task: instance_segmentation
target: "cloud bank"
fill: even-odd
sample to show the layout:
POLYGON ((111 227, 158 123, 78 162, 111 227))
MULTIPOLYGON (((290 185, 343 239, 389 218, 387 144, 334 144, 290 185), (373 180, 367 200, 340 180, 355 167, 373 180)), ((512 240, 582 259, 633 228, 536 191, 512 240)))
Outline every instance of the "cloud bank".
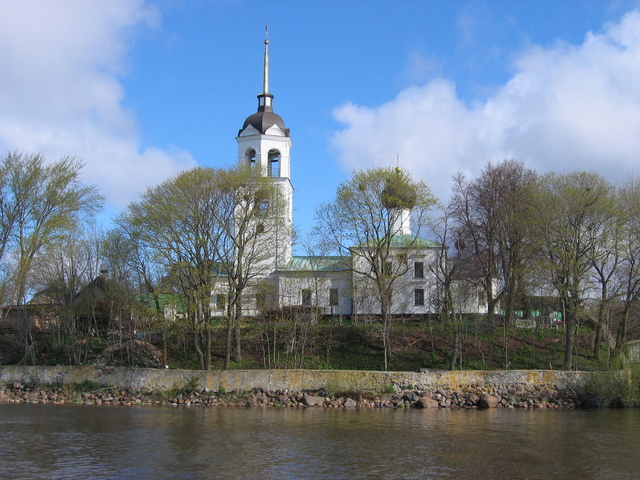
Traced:
POLYGON ((26 153, 41 152, 51 161, 66 155, 81 157, 86 164, 82 174, 85 181, 98 186, 112 208, 120 208, 136 198, 148 185, 153 185, 185 168, 194 166, 195 162, 188 153, 180 150, 170 151, 142 147, 136 117, 123 106, 124 90, 119 78, 127 72, 127 54, 135 33, 142 29, 158 27, 160 14, 142 0, 3 0, 0 4, 0 49, 0 152, 18 150, 26 153))
POLYGON ((471 176, 477 175, 487 163, 513 158, 522 161, 539 172, 581 170, 596 171, 616 183, 640 167, 640 34, 640 11, 631 11, 615 23, 607 24, 601 32, 587 34, 581 46, 558 43, 551 48, 531 47, 514 61, 514 75, 488 98, 470 104, 460 99, 453 83, 445 79, 435 79, 425 85, 407 88, 392 101, 376 107, 359 106, 349 103, 336 109, 333 116, 345 126, 331 138, 332 146, 337 150, 340 163, 347 171, 376 166, 395 166, 397 154, 400 165, 428 183, 436 195, 443 199, 448 198, 452 175, 459 171, 471 176))

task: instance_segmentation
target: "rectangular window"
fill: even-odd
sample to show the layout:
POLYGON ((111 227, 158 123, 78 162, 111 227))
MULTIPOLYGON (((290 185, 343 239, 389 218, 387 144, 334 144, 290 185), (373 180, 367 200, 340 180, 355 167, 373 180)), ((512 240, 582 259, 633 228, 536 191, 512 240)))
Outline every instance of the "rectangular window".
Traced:
POLYGON ((385 277, 386 276, 389 277, 393 275, 393 264, 391 261, 387 261, 384 265, 384 269, 383 273, 385 277))
POLYGON ((332 306, 337 306, 338 304, 338 289, 336 288, 331 288, 329 291, 329 305, 332 306))
POLYGON ((485 293, 483 290, 479 290, 478 293, 478 304, 481 306, 485 306, 486 304, 486 298, 485 293))
POLYGON ((424 306, 424 289, 415 289, 414 292, 414 305, 417 306, 424 306))
POLYGON ((422 262, 414 262, 414 278, 424 278, 424 263, 422 262))
POLYGON ((307 289, 303 289, 301 292, 302 305, 305 306, 311 306, 311 298, 312 300, 311 290, 307 289))
POLYGON ((216 309, 219 310, 225 310, 226 306, 226 295, 224 294, 217 294, 216 297, 216 309))
POLYGON ((265 308, 266 302, 266 294, 262 292, 256 294, 256 305, 257 309, 261 310, 265 308))

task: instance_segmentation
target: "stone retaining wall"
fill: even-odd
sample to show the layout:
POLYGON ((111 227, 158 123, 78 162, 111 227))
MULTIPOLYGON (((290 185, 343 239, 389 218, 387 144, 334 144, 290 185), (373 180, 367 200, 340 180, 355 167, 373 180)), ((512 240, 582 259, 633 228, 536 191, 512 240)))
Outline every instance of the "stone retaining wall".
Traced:
POLYGON ((0 366, 0 402, 115 404, 125 405, 146 404, 224 406, 231 405, 297 407, 365 407, 474 408, 478 407, 573 408, 580 405, 579 393, 589 374, 582 372, 544 371, 452 371, 392 372, 310 370, 195 371, 189 370, 131 369, 111 367, 32 367, 0 366))
POLYGON ((556 386, 560 388, 578 388, 585 383, 588 374, 584 372, 575 372, 544 370, 484 371, 453 371, 427 370, 419 372, 393 372, 326 370, 219 370, 213 371, 146 369, 89 366, 77 367, 48 367, 0 366, 0 385, 9 383, 62 385, 80 384, 86 381, 105 387, 115 387, 136 391, 144 389, 157 390, 179 389, 187 385, 196 383, 202 390, 215 391, 222 389, 228 391, 239 390, 246 391, 254 389, 303 391, 313 390, 372 392, 382 392, 405 389, 430 390, 440 387, 454 387, 474 385, 499 387, 506 385, 556 386))

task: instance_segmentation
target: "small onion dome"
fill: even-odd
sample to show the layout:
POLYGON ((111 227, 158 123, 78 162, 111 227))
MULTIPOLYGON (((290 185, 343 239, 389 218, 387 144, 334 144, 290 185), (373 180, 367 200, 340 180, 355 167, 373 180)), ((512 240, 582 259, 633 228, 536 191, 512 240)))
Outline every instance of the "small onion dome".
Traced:
POLYGON ((417 194, 414 188, 399 175, 394 175, 386 179, 386 185, 381 195, 381 200, 385 208, 390 209, 412 209, 415 205, 417 198, 417 194))
POLYGON ((283 119, 278 115, 270 111, 259 111, 251 115, 246 119, 241 130, 242 132, 250 125, 260 132, 260 134, 265 134, 268 129, 275 125, 277 125, 288 137, 288 129, 286 129, 283 119))

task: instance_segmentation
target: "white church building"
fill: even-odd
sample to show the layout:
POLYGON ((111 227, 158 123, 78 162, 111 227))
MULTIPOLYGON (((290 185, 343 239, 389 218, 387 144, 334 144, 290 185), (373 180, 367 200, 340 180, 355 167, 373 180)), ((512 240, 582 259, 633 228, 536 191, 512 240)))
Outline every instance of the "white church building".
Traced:
MULTIPOLYGON (((259 95, 257 112, 247 117, 236 138, 238 145, 238 165, 256 168, 277 187, 285 204, 279 214, 277 235, 268 236, 267 254, 257 275, 243 294, 242 315, 257 316, 261 311, 291 308, 309 309, 322 316, 374 316, 380 314, 380 305, 376 298, 375 291, 364 275, 357 275, 358 263, 363 261, 353 248, 351 257, 329 256, 297 256, 292 254, 294 189, 291 174, 291 155, 292 139, 283 119, 273 111, 273 96, 269 91, 269 40, 265 39, 263 90, 259 95)), ((399 216, 396 234, 391 245, 407 262, 406 272, 394 281, 391 314, 395 316, 427 315, 435 312, 440 289, 433 272, 442 250, 441 245, 411 235, 408 211, 399 216)), ((213 293, 213 310, 215 315, 224 315, 227 294, 221 282, 213 293)), ((473 300, 463 308, 469 312, 481 312, 485 307, 479 295, 475 295, 473 300)))

